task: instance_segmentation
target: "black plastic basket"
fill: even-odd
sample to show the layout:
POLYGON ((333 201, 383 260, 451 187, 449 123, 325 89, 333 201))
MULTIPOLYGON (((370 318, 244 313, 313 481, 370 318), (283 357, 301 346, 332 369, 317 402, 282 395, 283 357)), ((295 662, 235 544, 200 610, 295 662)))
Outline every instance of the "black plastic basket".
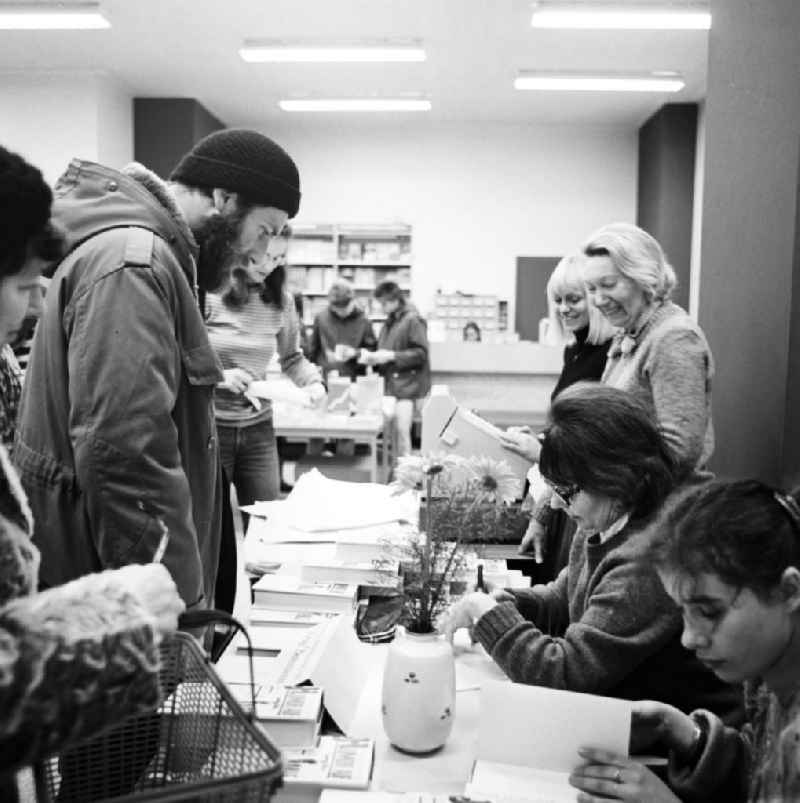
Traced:
MULTIPOLYGON (((84 741, 45 763, 44 784, 51 800, 60 803, 87 803, 91 801, 207 801, 216 803, 268 801, 281 782, 281 752, 253 722, 253 714, 245 712, 216 673, 209 659, 192 636, 179 632, 162 643, 160 679, 164 699, 157 711, 129 718, 105 734, 84 741)), ((216 611, 188 615, 180 624, 188 629, 220 620, 247 633, 232 617, 221 618, 216 611)))

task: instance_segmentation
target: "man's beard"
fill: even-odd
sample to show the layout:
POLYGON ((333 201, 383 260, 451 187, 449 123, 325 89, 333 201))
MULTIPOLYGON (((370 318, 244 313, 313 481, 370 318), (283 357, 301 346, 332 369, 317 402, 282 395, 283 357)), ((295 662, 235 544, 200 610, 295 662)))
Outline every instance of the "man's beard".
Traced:
POLYGON ((232 269, 239 257, 236 247, 241 219, 239 215, 216 215, 205 220, 193 233, 199 246, 199 253, 197 261, 197 279, 199 287, 206 292, 213 292, 225 286, 229 281, 232 269))

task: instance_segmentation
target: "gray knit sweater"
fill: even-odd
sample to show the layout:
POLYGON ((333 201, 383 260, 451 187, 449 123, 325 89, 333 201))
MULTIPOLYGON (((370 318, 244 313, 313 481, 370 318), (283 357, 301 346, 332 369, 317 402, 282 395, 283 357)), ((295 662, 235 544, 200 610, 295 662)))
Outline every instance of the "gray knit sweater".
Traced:
POLYGON ((681 616, 646 557, 654 534, 652 530, 630 522, 622 530, 602 544, 579 530, 574 537, 568 566, 551 583, 513 592, 517 602, 499 604, 481 617, 475 627, 475 636, 512 681, 631 699, 653 699, 666 702, 688 712, 700 706, 725 717, 741 710, 741 689, 725 685, 680 645, 681 616))
POLYGON ((632 334, 619 333, 612 341, 602 379, 603 383, 635 394, 650 408, 670 451, 680 467, 689 473, 694 468, 702 469, 713 452, 714 440, 711 412, 711 382, 713 374, 712 356, 704 334, 683 309, 670 301, 658 306, 640 330, 632 334))

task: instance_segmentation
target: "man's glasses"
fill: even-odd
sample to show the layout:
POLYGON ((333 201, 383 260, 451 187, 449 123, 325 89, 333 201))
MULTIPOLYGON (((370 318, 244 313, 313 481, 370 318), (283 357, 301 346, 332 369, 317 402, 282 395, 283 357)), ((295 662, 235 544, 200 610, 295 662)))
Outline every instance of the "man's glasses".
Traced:
POLYGON ((580 489, 576 484, 568 484, 562 485, 546 481, 556 498, 562 503, 564 507, 569 507, 575 496, 579 493, 580 489))

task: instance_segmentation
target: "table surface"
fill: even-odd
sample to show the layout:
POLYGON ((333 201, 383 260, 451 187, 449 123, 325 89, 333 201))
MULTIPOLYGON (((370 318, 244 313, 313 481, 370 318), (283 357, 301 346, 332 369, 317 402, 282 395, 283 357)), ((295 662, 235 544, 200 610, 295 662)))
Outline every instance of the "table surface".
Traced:
MULTIPOLYGON (((349 735, 368 737, 375 740, 375 758, 371 789, 388 792, 408 792, 423 791, 442 794, 457 794, 463 792, 475 759, 479 722, 479 685, 483 679, 503 679, 502 672, 479 646, 469 646, 466 633, 461 632, 454 648, 457 686, 455 712, 452 731, 445 745, 436 752, 421 757, 404 753, 391 746, 383 730, 381 710, 381 693, 383 669, 389 645, 359 643, 359 658, 368 668, 367 679, 361 694, 349 735)), ((237 653, 232 645, 217 665, 226 682, 239 684, 249 682, 249 668, 246 657, 237 653)), ((253 659, 256 683, 268 683, 274 672, 276 659, 256 655, 253 659)))

